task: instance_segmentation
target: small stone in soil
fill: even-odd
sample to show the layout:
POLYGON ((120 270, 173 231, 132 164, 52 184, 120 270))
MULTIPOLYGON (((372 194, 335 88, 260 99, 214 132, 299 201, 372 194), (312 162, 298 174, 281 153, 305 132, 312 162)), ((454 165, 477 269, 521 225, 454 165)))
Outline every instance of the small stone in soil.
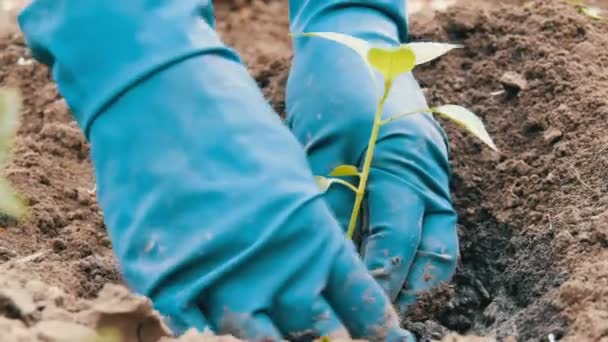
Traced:
POLYGON ((522 160, 519 160, 514 163, 513 168, 516 173, 520 175, 525 175, 529 173, 531 170, 533 168, 522 160))
POLYGON ((112 245, 110 238, 106 236, 107 237, 103 237, 100 239, 100 243, 104 246, 107 247, 111 247, 112 245))
POLYGON ((72 211, 67 214, 67 219, 70 220, 79 220, 84 218, 85 216, 83 211, 81 210, 74 210, 76 211, 72 211))
POLYGON ((543 137, 544 141, 548 143, 549 144, 553 144, 560 140, 563 134, 562 131, 556 128, 550 128, 544 133, 543 137))
POLYGON ((515 95, 521 91, 527 89, 527 83, 526 79, 519 74, 510 71, 506 72, 501 76, 500 81, 504 88, 506 92, 510 95, 515 95))
POLYGON ((81 188, 77 188, 76 191, 76 198, 78 202, 82 205, 87 205, 91 204, 91 198, 89 193, 89 189, 81 188))

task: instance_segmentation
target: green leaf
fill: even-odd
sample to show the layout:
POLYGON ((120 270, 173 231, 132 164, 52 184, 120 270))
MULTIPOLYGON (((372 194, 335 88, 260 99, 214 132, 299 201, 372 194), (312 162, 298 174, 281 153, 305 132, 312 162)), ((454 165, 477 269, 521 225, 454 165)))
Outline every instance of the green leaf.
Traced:
POLYGON ((317 37, 333 41, 343 45, 351 49, 359 55, 362 59, 366 69, 369 73, 372 82, 376 83, 376 78, 371 67, 367 61, 368 52, 371 48, 371 45, 366 41, 362 39, 348 35, 334 32, 310 32, 306 33, 292 34, 293 36, 298 37, 317 37))
POLYGON ((358 176, 359 174, 358 168, 352 165, 340 165, 333 169, 331 173, 329 175, 333 177, 348 176, 358 176))
POLYGON ((10 216, 14 218, 21 218, 27 214, 27 208, 16 192, 5 178, 0 178, 0 213, 10 216))
POLYGON ((375 46, 362 39, 341 33, 331 32, 309 32, 305 33, 292 33, 291 35, 295 37, 317 37, 333 41, 343 45, 351 49, 362 57, 367 66, 373 81, 377 81, 372 69, 376 69, 381 73, 385 81, 391 81, 399 75, 410 71, 417 65, 428 62, 444 54, 453 49, 463 47, 460 45, 443 43, 425 42, 416 42, 407 44, 403 44, 395 47, 379 46, 375 46))
MULTIPOLYGON (((21 110, 21 99, 18 91, 13 89, 0 89, 0 167, 4 167, 10 156, 14 138, 18 129, 21 110)), ((0 177, 0 213, 16 218, 20 218, 25 215, 27 211, 26 207, 12 187, 7 179, 0 177)))
POLYGON ((9 157, 15 135, 19 126, 19 122, 21 111, 21 102, 19 92, 13 89, 0 89, 0 165, 4 164, 9 157))
POLYGON ((598 7, 581 7, 580 10, 581 13, 593 19, 597 20, 601 20, 605 17, 602 16, 602 9, 598 7))
POLYGON ((348 35, 334 32, 311 32, 307 33, 292 34, 294 36, 318 37, 334 41, 343 45, 350 48, 358 54, 364 59, 366 59, 369 50, 371 46, 368 42, 362 39, 348 35))
POLYGON ((477 137, 491 148, 496 151, 498 150, 496 146, 485 128, 483 123, 480 118, 466 108, 455 105, 444 105, 432 109, 433 112, 449 119, 455 122, 466 129, 471 133, 477 137))
POLYGON ((414 67, 416 58, 413 50, 409 47, 405 45, 402 45, 397 47, 379 48, 381 47, 373 47, 368 51, 367 60, 370 65, 381 73, 386 81, 391 81, 401 74, 411 71, 414 67))
POLYGON ((461 45, 444 43, 428 42, 415 42, 406 44, 404 44, 413 50, 416 57, 415 61, 415 65, 426 63, 439 57, 454 49, 464 47, 461 45))

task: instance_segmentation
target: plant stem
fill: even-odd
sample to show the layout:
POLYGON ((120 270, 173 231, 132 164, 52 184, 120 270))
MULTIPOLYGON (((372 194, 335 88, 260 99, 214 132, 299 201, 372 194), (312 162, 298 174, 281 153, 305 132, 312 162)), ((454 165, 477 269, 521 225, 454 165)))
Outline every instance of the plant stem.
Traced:
POLYGON ((378 103, 377 109, 374 118, 373 125, 368 144, 367 150, 365 156, 363 168, 360 175, 360 181, 356 193, 356 197, 347 232, 347 238, 351 240, 353 236, 361 206, 364 196, 376 144, 380 127, 382 123, 382 115, 385 102, 392 86, 392 80, 386 80, 384 92, 378 103))
POLYGON ((340 184, 348 188, 354 192, 355 193, 359 192, 358 191, 358 189, 350 183, 344 180, 335 178, 331 181, 340 184))
POLYGON ((432 109, 424 108, 426 109, 422 109, 397 115, 396 115, 385 120, 381 121, 380 125, 382 126, 404 118, 408 116, 425 112, 432 113, 433 111, 432 109))

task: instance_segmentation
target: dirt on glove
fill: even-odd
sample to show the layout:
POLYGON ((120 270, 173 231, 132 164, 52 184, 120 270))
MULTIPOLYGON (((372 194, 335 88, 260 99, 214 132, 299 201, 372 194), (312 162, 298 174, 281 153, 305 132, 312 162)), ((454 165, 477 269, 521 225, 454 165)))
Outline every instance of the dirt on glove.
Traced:
MULTIPOLYGON (((508 341, 608 341, 608 130, 608 21, 596 21, 578 12, 575 6, 559 1, 463 1, 441 13, 412 15, 411 32, 412 40, 460 43, 466 46, 420 68, 415 72, 431 105, 462 104, 482 117, 501 152, 493 153, 460 128, 440 118, 451 140, 452 187, 459 218, 461 261, 454 281, 429 294, 402 320, 404 325, 424 340, 467 341, 503 340, 508 341)), ((95 197, 89 148, 45 68, 31 59, 18 32, 0 37, 0 86, 18 86, 24 95, 25 107, 12 162, 4 172, 27 200, 32 215, 22 224, 0 216, 0 341, 109 341, 117 335, 131 341, 171 341, 170 334, 146 298, 134 296, 123 286, 95 197)), ((237 48, 276 111, 284 114, 284 89, 291 57, 286 1, 232 1, 217 2, 218 29, 227 43, 237 48)), ((229 341, 235 339, 191 332, 179 341, 229 341)), ((608 1, 599 4, 608 10, 608 1)))

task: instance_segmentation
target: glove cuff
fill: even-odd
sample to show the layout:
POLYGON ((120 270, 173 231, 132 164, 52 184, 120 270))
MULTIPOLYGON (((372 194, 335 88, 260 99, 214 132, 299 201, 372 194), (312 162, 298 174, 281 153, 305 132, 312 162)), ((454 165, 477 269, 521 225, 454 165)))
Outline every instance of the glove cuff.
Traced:
POLYGON ((404 43, 408 40, 407 1, 399 0, 385 0, 381 1, 375 0, 364 1, 342 0, 314 1, 290 0, 290 15, 291 29, 294 33, 317 31, 328 31, 349 34, 363 39, 393 44, 404 43))
POLYGON ((19 23, 34 57, 39 61, 50 66, 61 95, 65 98, 88 140, 91 125, 97 115, 116 98, 143 79, 170 65, 194 56, 212 52, 226 53, 227 57, 238 60, 237 55, 222 44, 213 28, 211 1, 190 0, 166 1, 132 0, 127 4, 118 5, 114 2, 102 0, 75 1, 71 0, 36 0, 19 15, 19 23))

